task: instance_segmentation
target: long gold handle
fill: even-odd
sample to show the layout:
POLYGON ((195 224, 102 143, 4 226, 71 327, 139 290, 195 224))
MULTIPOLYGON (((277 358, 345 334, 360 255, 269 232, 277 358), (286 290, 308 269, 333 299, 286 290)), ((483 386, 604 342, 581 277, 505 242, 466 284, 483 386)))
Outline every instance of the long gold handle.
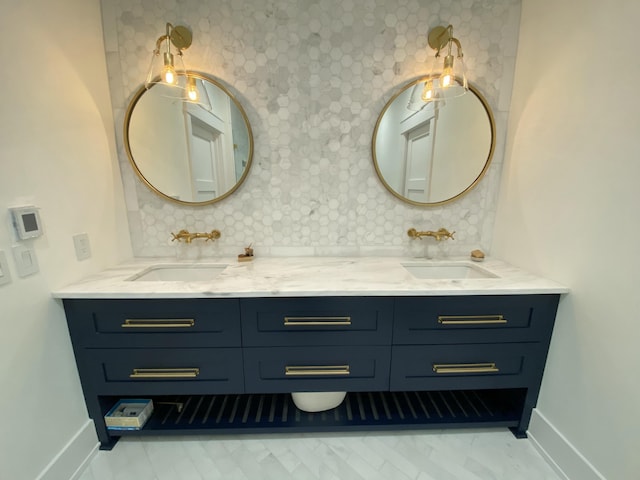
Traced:
POLYGON ((195 319, 125 319, 124 323, 120 325, 123 328, 190 328, 195 326, 195 319))
POLYGON ((470 315, 468 316, 438 316, 438 323, 445 325, 470 325, 493 324, 507 324, 507 319, 502 315, 470 315))
POLYGON ((351 316, 338 316, 336 317, 284 317, 284 325, 287 326, 347 326, 351 325, 351 316))
POLYGON ((477 373, 492 373, 499 372, 495 362, 489 363, 448 364, 433 364, 433 371, 438 374, 477 373))
POLYGON ((194 378, 198 376, 200 372, 200 368, 149 368, 151 369, 143 368, 134 368, 129 376, 129 377, 138 379, 143 378, 167 379, 186 378, 194 378))
POLYGON ((307 376, 330 375, 350 375, 350 365, 331 365, 329 366, 285 366, 285 376, 307 376))

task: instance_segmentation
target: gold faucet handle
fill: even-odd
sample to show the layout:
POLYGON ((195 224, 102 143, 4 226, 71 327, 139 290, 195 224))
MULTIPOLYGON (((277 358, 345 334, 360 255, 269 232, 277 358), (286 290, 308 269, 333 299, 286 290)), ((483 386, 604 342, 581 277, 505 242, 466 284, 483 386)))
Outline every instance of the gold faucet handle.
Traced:
POLYGON ((455 232, 451 232, 445 228, 443 227, 444 228, 439 228, 437 232, 436 233, 436 240, 441 241, 439 240, 444 240, 448 238, 452 239, 450 240, 455 240, 455 237, 453 236, 455 232))
POLYGON ((410 228, 407 232, 408 236, 415 239, 416 238, 420 239, 424 236, 433 237, 436 241, 440 241, 448 238, 455 239, 454 235, 455 231, 450 233, 446 228, 442 227, 436 231, 418 231, 414 228, 410 228))
POLYGON ((450 232, 445 228, 440 228, 437 233, 442 237, 446 238, 455 239, 454 234, 456 233, 455 231, 451 232, 450 232))
POLYGON ((219 239, 221 237, 221 233, 217 230, 214 229, 209 233, 206 234, 206 241, 219 239))
POLYGON ((189 233, 187 230, 181 229, 177 234, 172 232, 171 233, 172 237, 173 237, 171 241, 176 241, 181 242, 181 239, 184 237, 189 235, 189 233))

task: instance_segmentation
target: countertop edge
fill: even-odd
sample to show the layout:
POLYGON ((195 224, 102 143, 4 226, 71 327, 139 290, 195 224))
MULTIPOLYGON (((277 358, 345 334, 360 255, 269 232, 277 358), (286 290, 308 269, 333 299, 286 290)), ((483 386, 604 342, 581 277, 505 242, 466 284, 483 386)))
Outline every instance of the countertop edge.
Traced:
POLYGON ((496 274, 496 278, 442 279, 420 279, 413 277, 402 264, 427 263, 468 262, 468 259, 453 258, 439 261, 411 258, 383 257, 309 257, 285 258, 272 257, 239 264, 234 259, 222 258, 183 262, 160 258, 138 259, 110 268, 67 286, 52 290, 52 297, 59 299, 161 299, 297 297, 410 296, 514 295, 565 294, 571 292, 569 288, 554 281, 543 278, 496 259, 487 259, 477 266, 496 274), (143 282, 131 281, 132 276, 151 266, 177 263, 181 265, 224 264, 228 267, 216 277, 205 281, 181 282, 171 281, 143 282))
POLYGON ((278 298, 307 297, 415 297, 438 296, 467 296, 471 295, 480 296, 521 295, 542 295, 551 294, 564 295, 570 293, 569 289, 563 288, 549 289, 512 289, 478 290, 467 289, 463 290, 427 290, 419 292, 415 291, 405 292, 401 291, 385 292, 359 291, 342 292, 328 291, 324 292, 318 291, 307 291, 271 293, 267 292, 245 292, 217 294, 175 292, 171 293, 130 293, 124 294, 122 292, 82 293, 53 292, 52 297, 58 299, 165 299, 199 299, 244 298, 265 298, 269 297, 278 298))

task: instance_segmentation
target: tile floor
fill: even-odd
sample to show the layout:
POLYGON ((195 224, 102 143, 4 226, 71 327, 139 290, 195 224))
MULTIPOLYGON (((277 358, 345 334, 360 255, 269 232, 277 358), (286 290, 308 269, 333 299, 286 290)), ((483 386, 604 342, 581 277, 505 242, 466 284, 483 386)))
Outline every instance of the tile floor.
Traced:
POLYGON ((371 433, 353 433, 223 436, 155 437, 123 438, 111 452, 99 451, 78 480, 207 480, 211 479, 240 480, 308 480, 361 480, 557 480, 561 479, 537 452, 529 440, 516 440, 507 429, 472 430, 371 433))

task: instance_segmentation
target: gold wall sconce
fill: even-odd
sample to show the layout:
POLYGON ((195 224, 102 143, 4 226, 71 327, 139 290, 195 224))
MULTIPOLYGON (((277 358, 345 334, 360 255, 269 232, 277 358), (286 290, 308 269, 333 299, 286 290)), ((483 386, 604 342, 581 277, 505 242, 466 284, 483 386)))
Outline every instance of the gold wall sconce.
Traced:
POLYGON ((183 51, 189 48, 192 43, 192 33, 188 27, 180 25, 174 26, 170 23, 166 23, 166 33, 157 39, 145 83, 145 88, 149 89, 155 84, 161 84, 168 87, 175 87, 174 93, 165 92, 166 96, 173 97, 189 102, 200 104, 209 110, 211 109, 210 101, 206 92, 203 101, 201 92, 204 88, 195 76, 190 75, 184 66, 183 51))
POLYGON ((175 47, 182 73, 186 71, 183 59, 183 50, 189 48, 192 42, 192 33, 187 27, 179 25, 174 27, 171 23, 166 23, 166 33, 157 39, 155 48, 153 51, 150 65, 145 85, 148 89, 152 83, 156 82, 157 71, 161 82, 170 85, 177 85, 178 81, 178 72, 175 65, 175 56, 172 52, 172 45, 175 47), (158 67, 158 60, 162 57, 162 64, 158 67))
POLYGON ((435 101, 460 96, 468 92, 468 87, 461 44, 459 40, 453 36, 453 28, 451 24, 446 27, 438 26, 431 30, 428 35, 428 43, 431 48, 436 50, 429 78, 425 83, 421 98, 425 102, 435 101), (439 61, 443 52, 445 53, 443 61, 439 61))

